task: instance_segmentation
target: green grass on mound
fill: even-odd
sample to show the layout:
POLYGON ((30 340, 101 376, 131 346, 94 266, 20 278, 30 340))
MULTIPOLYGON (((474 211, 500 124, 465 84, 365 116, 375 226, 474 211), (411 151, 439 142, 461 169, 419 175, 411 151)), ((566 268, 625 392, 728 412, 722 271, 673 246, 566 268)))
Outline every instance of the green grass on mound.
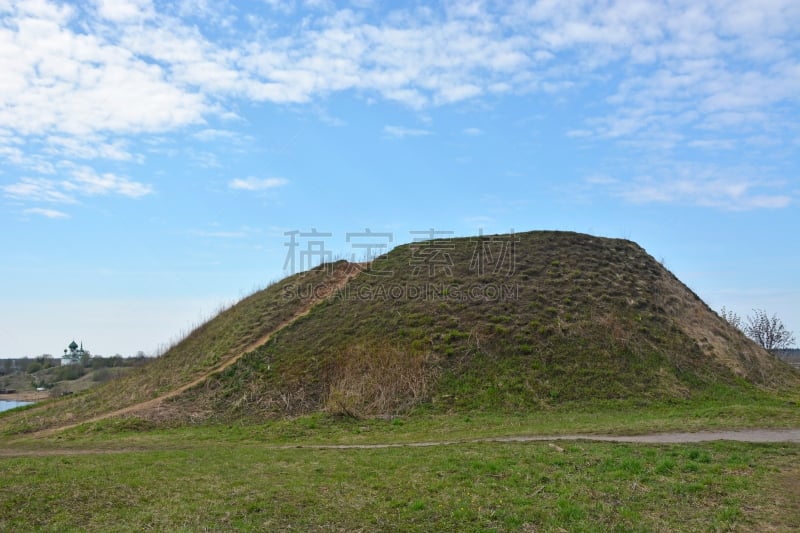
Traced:
MULTIPOLYGON (((427 242, 398 247, 373 265, 373 269, 355 278, 343 291, 220 375, 175 401, 171 409, 177 419, 199 411, 218 421, 302 414, 321 410, 358 417, 401 414, 418 407, 437 412, 486 410, 504 412, 544 409, 567 402, 631 399, 645 401, 678 400, 715 391, 718 384, 747 395, 753 388, 778 389, 797 384, 799 376, 731 328, 657 262, 633 242, 560 232, 534 232, 515 235, 443 241, 450 268, 419 269, 419 257, 427 242), (513 238, 515 261, 475 268, 476 250, 493 250, 496 264, 513 238)), ((312 287, 302 282, 287 287, 301 293, 312 287)))
POLYGON ((361 419, 413 414, 494 413, 504 416, 519 413, 546 413, 561 406, 582 406, 592 411, 598 403, 653 406, 715 398, 750 397, 778 398, 800 385, 800 373, 755 345, 713 312, 692 292, 634 242, 571 233, 538 232, 414 243, 400 246, 372 263, 329 298, 319 298, 344 279, 342 271, 358 266, 341 262, 292 276, 242 300, 197 329, 154 362, 96 390, 0 417, 0 433, 18 433, 73 424, 166 394, 203 377, 201 384, 134 416, 150 427, 205 423, 260 422, 321 412, 361 419), (245 354, 248 345, 279 328, 266 344, 245 354), (206 373, 233 359, 236 363, 205 378, 206 373), (311 301, 319 303, 300 317, 311 301))

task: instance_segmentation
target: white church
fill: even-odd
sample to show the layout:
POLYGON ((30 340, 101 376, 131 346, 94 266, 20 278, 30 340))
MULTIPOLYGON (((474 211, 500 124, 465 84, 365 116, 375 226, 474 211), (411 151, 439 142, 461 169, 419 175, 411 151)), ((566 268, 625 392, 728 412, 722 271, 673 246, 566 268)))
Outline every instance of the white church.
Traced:
POLYGON ((80 364, 82 357, 88 353, 83 347, 81 342, 80 346, 73 340, 64 351, 64 355, 61 362, 62 366, 72 364, 80 364))

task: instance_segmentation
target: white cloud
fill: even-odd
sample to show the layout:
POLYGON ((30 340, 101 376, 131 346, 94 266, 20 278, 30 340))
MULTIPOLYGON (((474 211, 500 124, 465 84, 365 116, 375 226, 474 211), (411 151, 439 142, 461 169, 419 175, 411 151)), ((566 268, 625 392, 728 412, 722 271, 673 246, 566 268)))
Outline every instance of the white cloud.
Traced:
POLYGON ((236 190, 257 191, 262 191, 283 186, 288 184, 288 180, 279 177, 265 178, 248 177, 243 179, 239 178, 233 180, 229 183, 229 187, 236 190))
POLYGON ((196 139, 205 142, 211 142, 223 139, 233 139, 239 136, 236 132, 228 130, 222 130, 209 128, 200 131, 192 135, 196 139))
POLYGON ((39 178, 23 178, 15 184, 4 185, 0 187, 6 197, 16 200, 41 202, 62 203, 67 204, 76 203, 75 197, 65 192, 61 182, 55 180, 39 178))
POLYGON ((285 14, 290 13, 295 9, 295 0, 263 0, 261 1, 274 10, 285 14))
POLYGON ((67 204, 77 203, 80 196, 100 196, 115 195, 135 199, 153 193, 152 186, 109 173, 97 174, 91 167, 65 164, 69 171, 69 175, 66 179, 22 178, 16 183, 0 186, 0 189, 6 197, 15 200, 29 202, 41 202, 67 204))
MULTIPOLYGON (((554 2, 449 0, 440 4, 382 9, 380 3, 359 0, 352 8, 337 8, 333 2, 263 0, 273 9, 266 14, 195 0, 171 6, 149 0, 95 0, 87 7, 52 2, 7 0, 0 23, 0 159, 38 173, 53 173, 61 158, 129 162, 142 160, 128 149, 141 138, 183 131, 191 124, 205 128, 193 136, 206 142, 226 137, 225 130, 207 127, 214 119, 238 115, 240 101, 315 105, 333 93, 350 92, 369 102, 382 98, 416 110, 525 93, 541 93, 562 101, 584 89, 592 100, 564 127, 567 137, 611 140, 630 150, 671 150, 679 147, 710 151, 738 148, 740 138, 770 138, 778 146, 796 139, 795 117, 800 97, 800 67, 795 36, 800 22, 800 4, 793 0, 773 0, 756 5, 747 0, 700 1, 689 4, 627 0, 554 2), (282 17, 305 8, 301 17, 282 17)), ((388 125, 383 132, 393 138, 432 135, 430 130, 388 125)), ((37 195, 48 199, 73 191, 63 187, 39 187, 37 195)), ((147 193, 118 181, 108 187, 133 196, 147 193)), ((769 195, 751 204, 773 206, 785 201, 782 195, 769 195)), ((213 155, 203 154, 201 165, 219 164, 213 155)), ((30 182, 20 181, 11 190, 33 187, 30 182)), ((115 181, 96 171, 99 180, 115 181)))
POLYGON ((619 180, 610 176, 605 175, 601 174, 596 174, 588 176, 583 180, 588 184, 595 185, 613 185, 619 183, 619 180))
POLYGON ((483 132, 480 128, 471 127, 463 130, 463 134, 470 136, 478 136, 483 134, 483 132))
POLYGON ((154 9, 151 0, 95 0, 99 15, 104 18, 116 22, 140 22, 154 15, 154 9))
POLYGON ((697 139, 686 143, 689 147, 707 150, 733 150, 736 146, 736 141, 732 139, 697 139))
POLYGON ((51 219, 62 219, 69 218, 69 215, 60 211, 55 210, 51 209, 39 208, 30 208, 23 211, 26 214, 41 216, 51 219))
POLYGON ((91 168, 83 166, 75 168, 72 172, 72 179, 61 183, 64 189, 77 192, 83 195, 95 196, 116 195, 135 199, 153 193, 151 186, 109 173, 98 174, 91 168))
POLYGON ((388 125, 384 127, 384 132, 391 137, 395 138, 414 137, 425 136, 432 135, 433 131, 422 129, 410 128, 399 126, 388 125))
POLYGON ((46 152, 76 159, 105 159, 121 161, 129 161, 135 158, 126 148, 126 143, 122 140, 118 139, 112 142, 108 142, 97 136, 88 136, 76 137, 61 135, 52 135, 45 138, 46 152))
MULTIPOLYGON (((225 112, 225 99, 232 96, 277 103, 304 103, 331 92, 352 90, 375 93, 415 108, 460 102, 485 95, 514 91, 564 91, 614 62, 629 61, 628 74, 621 79, 610 102, 621 111, 596 117, 608 123, 591 131, 611 137, 630 136, 658 120, 661 113, 675 114, 699 98, 703 104, 694 122, 726 113, 750 111, 797 99, 800 86, 797 60, 792 60, 791 31, 800 20, 800 11, 791 0, 776 0, 756 9, 746 2, 695 2, 690 9, 644 1, 511 3, 507 7, 474 1, 449 1, 442 7, 399 10, 375 23, 348 9, 325 13, 308 12, 299 27, 288 26, 219 43, 208 39, 197 26, 157 11, 150 0, 96 0, 96 31, 85 35, 70 30, 69 22, 78 22, 78 11, 41 1, 36 9, 13 3, 13 15, 0 34, 2 48, 0 93, 10 103, 0 111, 0 121, 21 134, 168 131, 225 112), (762 57, 762 68, 748 69, 740 59, 762 57), (627 122, 609 121, 616 116, 627 116, 627 122)), ((277 10, 294 11, 298 3, 266 1, 277 10)), ((193 0, 205 12, 213 12, 205 1, 193 0)))
POLYGON ((192 160, 195 165, 205 168, 218 168, 222 166, 216 154, 208 151, 202 151, 188 150, 187 153, 188 157, 192 160))
POLYGON ((5 104, 0 109, 0 122, 22 135, 65 134, 78 137, 102 132, 133 133, 144 131, 161 131, 200 121, 205 109, 202 96, 187 92, 168 83, 164 78, 165 74, 159 67, 134 59, 124 50, 98 43, 93 37, 80 37, 48 24, 38 29, 26 28, 29 24, 21 23, 22 27, 16 39, 0 44, 9 53, 0 59, 0 69, 4 72, 5 90, 0 91, 5 104), (86 57, 75 57, 70 51, 74 51, 86 57))
POLYGON ((648 2, 612 2, 606 5, 578 1, 572 8, 548 10, 549 3, 541 3, 527 12, 519 8, 518 15, 535 23, 553 27, 541 39, 553 49, 578 54, 577 68, 571 76, 583 71, 583 76, 620 61, 626 61, 624 73, 608 101, 612 108, 608 113, 598 112, 585 129, 598 136, 621 139, 638 137, 643 131, 657 129, 663 132, 688 131, 690 140, 699 130, 737 128, 790 128, 789 121, 775 108, 800 102, 800 65, 794 47, 792 26, 800 23, 800 6, 790 0, 777 0, 756 8, 750 2, 734 0, 729 2, 695 2, 688 8, 648 2))
POLYGON ((779 192, 780 185, 744 177, 737 177, 736 172, 729 169, 725 172, 715 169, 708 169, 708 173, 692 176, 683 175, 680 168, 675 174, 663 177, 642 177, 629 182, 609 182, 616 194, 627 201, 636 204, 662 203, 701 206, 733 211, 743 211, 757 209, 779 209, 789 207, 794 201, 790 195, 779 192))
POLYGON ((573 129, 566 132, 567 137, 578 138, 589 137, 594 133, 590 130, 582 129, 573 129))
POLYGON ((655 182, 647 181, 629 184, 627 189, 619 194, 627 201, 638 204, 659 203, 679 204, 718 208, 735 211, 743 211, 762 208, 775 209, 788 207, 793 201, 790 196, 783 194, 760 194, 756 192, 756 184, 750 182, 719 180, 707 182, 680 180, 672 182, 655 182))

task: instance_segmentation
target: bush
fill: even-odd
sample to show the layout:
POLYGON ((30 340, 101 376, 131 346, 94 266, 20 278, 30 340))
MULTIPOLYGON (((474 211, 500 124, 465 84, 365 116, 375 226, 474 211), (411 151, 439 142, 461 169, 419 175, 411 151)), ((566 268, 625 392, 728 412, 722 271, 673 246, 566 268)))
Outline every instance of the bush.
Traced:
POLYGON ((112 375, 110 371, 106 368, 102 368, 94 372, 91 379, 96 382, 102 383, 107 381, 111 379, 112 375))
POLYGON ((85 374, 83 367, 77 364, 71 364, 60 367, 56 375, 56 381, 74 380, 81 377, 85 374))

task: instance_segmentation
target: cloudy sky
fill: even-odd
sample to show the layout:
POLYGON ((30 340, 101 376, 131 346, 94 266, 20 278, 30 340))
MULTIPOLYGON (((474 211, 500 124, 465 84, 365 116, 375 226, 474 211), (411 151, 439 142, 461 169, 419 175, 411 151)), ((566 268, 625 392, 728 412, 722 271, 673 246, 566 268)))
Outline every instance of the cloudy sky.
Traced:
POLYGON ((800 335, 800 252, 797 245, 800 154, 800 5, 796 0, 584 0, 403 2, 303 0, 212 1, 100 0, 75 2, 0 0, 0 274, 0 356, 59 354, 73 337, 97 354, 151 352, 227 304, 291 270, 287 232, 316 233, 336 258, 362 254, 352 233, 379 232, 388 247, 408 242, 430 229, 458 236, 539 229, 562 229, 632 239, 665 264, 715 309, 725 306, 745 316, 755 307, 776 313, 800 335))

